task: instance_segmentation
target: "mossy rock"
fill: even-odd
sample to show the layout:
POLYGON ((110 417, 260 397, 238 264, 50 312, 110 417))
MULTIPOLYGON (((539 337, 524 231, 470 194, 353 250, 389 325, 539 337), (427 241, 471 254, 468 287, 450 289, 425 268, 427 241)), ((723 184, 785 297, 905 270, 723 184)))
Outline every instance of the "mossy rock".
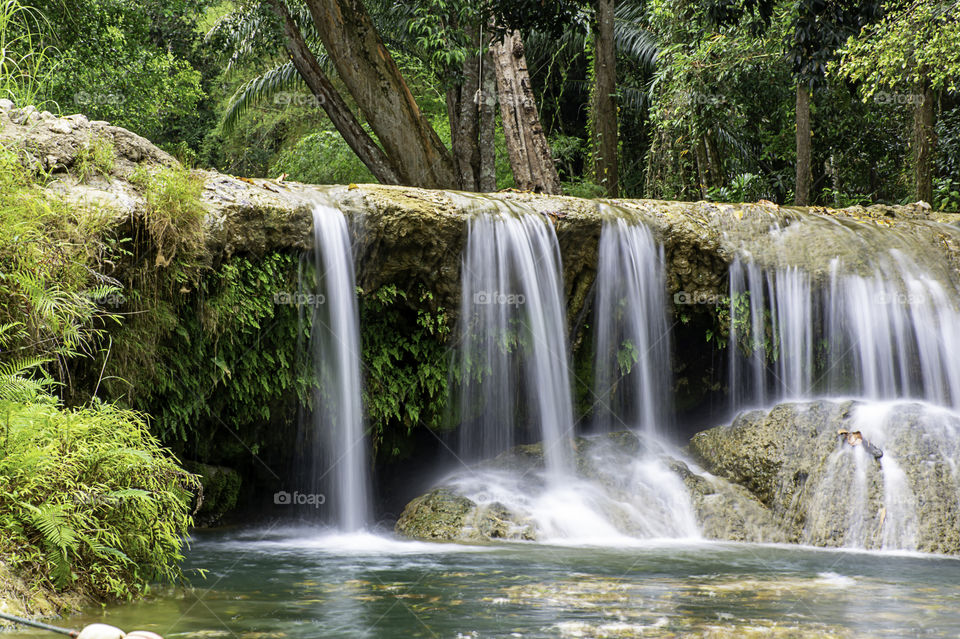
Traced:
POLYGON ((900 548, 950 554, 960 554, 960 482, 953 469, 960 458, 960 444, 954 441, 959 419, 919 404, 904 402, 884 409, 881 423, 874 423, 870 405, 853 400, 784 403, 766 411, 759 410, 742 413, 730 424, 696 434, 689 449, 706 470, 737 485, 770 512, 783 528, 787 540, 822 546, 861 546, 869 548, 900 548), (838 431, 863 429, 883 438, 884 457, 876 459, 860 447, 847 446, 838 437, 838 431), (888 508, 898 508, 901 512, 888 512, 888 508))
POLYGON ((185 466, 188 471, 199 476, 202 486, 201 504, 194 517, 196 526, 207 527, 214 526, 220 523, 224 516, 235 509, 239 498, 242 481, 240 474, 236 471, 229 468, 196 462, 186 462, 185 466))

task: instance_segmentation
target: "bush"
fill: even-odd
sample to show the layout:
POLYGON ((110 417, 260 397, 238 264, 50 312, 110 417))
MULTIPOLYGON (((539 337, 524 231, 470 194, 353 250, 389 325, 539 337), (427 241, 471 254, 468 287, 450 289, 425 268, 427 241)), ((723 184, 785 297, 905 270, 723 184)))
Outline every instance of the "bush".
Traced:
POLYGON ((104 404, 78 410, 63 409, 48 401, 28 404, 0 401, 0 511, 5 514, 0 524, 0 554, 13 569, 37 581, 60 589, 71 588, 104 599, 129 599, 147 590, 151 581, 179 579, 183 538, 192 522, 188 509, 191 492, 198 484, 149 433, 142 415, 104 404))

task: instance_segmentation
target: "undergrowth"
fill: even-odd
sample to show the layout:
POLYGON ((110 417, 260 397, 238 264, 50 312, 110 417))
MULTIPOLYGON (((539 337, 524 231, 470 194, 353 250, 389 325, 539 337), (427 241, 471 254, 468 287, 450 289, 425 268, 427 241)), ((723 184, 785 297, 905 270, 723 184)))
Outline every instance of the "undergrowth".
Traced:
POLYGON ((360 322, 362 333, 362 356, 365 369, 364 404, 372 429, 373 441, 378 453, 391 458, 410 452, 404 449, 410 444, 409 436, 415 427, 423 426, 436 430, 442 427, 445 414, 448 384, 449 352, 447 341, 450 330, 446 313, 443 307, 432 309, 433 294, 422 287, 412 295, 391 284, 361 297, 360 322))
POLYGON ((36 582, 60 589, 73 588, 101 599, 129 599, 144 592, 152 582, 179 580, 184 538, 191 523, 188 505, 197 480, 179 467, 175 458, 169 455, 149 433, 142 415, 105 404, 75 410, 60 408, 54 402, 35 401, 29 404, 0 401, 0 513, 0 554, 12 568, 36 582))

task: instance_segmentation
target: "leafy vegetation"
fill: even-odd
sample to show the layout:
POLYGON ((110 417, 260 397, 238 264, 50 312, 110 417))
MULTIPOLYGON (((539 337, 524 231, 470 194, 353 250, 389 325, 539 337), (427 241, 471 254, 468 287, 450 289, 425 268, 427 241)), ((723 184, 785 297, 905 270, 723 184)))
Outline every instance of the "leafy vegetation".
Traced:
POLYGON ((443 308, 432 309, 433 295, 425 289, 411 295, 390 284, 361 297, 362 356, 366 371, 364 405, 373 428, 374 440, 380 454, 391 457, 406 453, 404 441, 414 428, 422 426, 438 430, 442 427, 446 404, 450 354, 447 342, 450 328, 443 308))
POLYGON ((143 416, 104 403, 77 410, 58 408, 53 401, 37 401, 27 404, 0 400, 0 509, 5 513, 0 525, 0 554, 11 567, 39 583, 62 589, 72 588, 102 599, 129 599, 145 591, 152 582, 177 580, 181 575, 178 565, 190 520, 188 508, 196 482, 150 434, 143 416))

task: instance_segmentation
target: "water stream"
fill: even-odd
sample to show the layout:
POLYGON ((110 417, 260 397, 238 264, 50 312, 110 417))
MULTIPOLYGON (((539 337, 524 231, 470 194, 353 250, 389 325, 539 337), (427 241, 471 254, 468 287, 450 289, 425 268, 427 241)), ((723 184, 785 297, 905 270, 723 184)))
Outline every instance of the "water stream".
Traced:
MULTIPOLYGON (((207 579, 194 578, 188 590, 163 592, 142 603, 108 606, 68 620, 73 627, 95 622, 153 630, 168 639, 190 638, 259 639, 278 636, 293 639, 350 638, 556 638, 693 637, 709 639, 774 636, 804 639, 954 637, 960 633, 960 561, 941 557, 819 550, 793 546, 669 542, 599 547, 517 544, 470 546, 402 541, 388 537, 324 535, 313 529, 271 529, 199 534, 188 557, 188 566, 209 570, 207 579)), ((11 638, 48 636, 35 630, 9 633, 11 638)))
POLYGON ((340 209, 318 200, 313 204, 314 270, 308 286, 301 282, 301 293, 312 315, 309 347, 316 379, 313 395, 313 410, 308 423, 303 426, 305 440, 309 442, 294 493, 287 493, 291 502, 305 495, 313 499, 322 499, 330 521, 343 531, 358 531, 368 523, 372 514, 369 471, 369 450, 363 417, 359 326, 354 267, 347 221, 340 209))

